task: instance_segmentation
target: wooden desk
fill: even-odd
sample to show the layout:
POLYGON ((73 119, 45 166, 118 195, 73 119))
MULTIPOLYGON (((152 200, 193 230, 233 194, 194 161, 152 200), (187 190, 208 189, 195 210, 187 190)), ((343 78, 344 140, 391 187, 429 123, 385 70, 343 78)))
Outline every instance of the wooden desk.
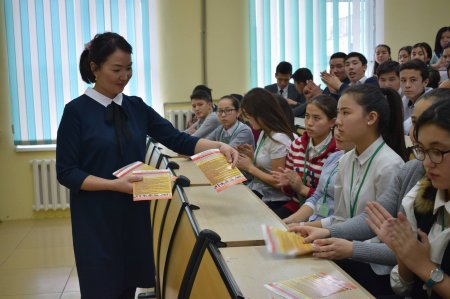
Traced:
POLYGON ((358 286, 358 288, 354 290, 339 293, 326 298, 374 298, 364 289, 350 277, 333 262, 327 260, 314 258, 310 256, 295 258, 278 258, 268 253, 264 246, 254 246, 250 247, 244 247, 222 248, 219 249, 234 279, 245 298, 269 298, 269 292, 264 286, 264 284, 316 273, 321 272, 325 272, 337 278, 345 281, 349 281, 358 286))
POLYGON ((250 246, 263 245, 264 241, 260 225, 265 224, 280 228, 286 227, 279 217, 274 213, 249 189, 243 185, 236 185, 218 193, 211 186, 195 187, 183 188, 189 203, 200 207, 199 211, 194 209, 193 214, 198 224, 199 230, 208 229, 215 231, 228 246, 250 246))
POLYGON ((157 146, 161 153, 162 154, 167 157, 170 158, 175 158, 180 156, 181 155, 177 153, 168 148, 161 144, 157 144, 157 146))
POLYGON ((186 158, 170 158, 169 161, 171 161, 175 162, 179 165, 179 169, 175 169, 174 171, 176 176, 183 175, 190 179, 191 185, 192 186, 211 186, 210 183, 206 177, 196 165, 190 160, 186 158))

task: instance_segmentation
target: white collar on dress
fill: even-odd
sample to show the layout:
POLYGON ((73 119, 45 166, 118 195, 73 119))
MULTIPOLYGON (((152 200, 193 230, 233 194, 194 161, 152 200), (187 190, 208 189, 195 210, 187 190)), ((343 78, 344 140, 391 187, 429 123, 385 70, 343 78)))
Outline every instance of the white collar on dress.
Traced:
POLYGON ((120 93, 113 99, 110 98, 102 94, 94 89, 90 87, 85 91, 85 94, 102 105, 106 107, 113 101, 118 105, 122 105, 123 95, 124 94, 120 93))
POLYGON ((369 160, 372 155, 376 150, 380 144, 384 141, 382 137, 380 135, 364 152, 359 155, 356 155, 356 147, 355 150, 355 159, 362 165, 367 161, 369 160))

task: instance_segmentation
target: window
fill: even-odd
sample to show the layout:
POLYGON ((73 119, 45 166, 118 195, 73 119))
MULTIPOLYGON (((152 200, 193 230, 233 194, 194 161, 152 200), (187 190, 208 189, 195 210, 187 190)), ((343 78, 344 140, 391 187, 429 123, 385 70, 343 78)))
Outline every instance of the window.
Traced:
POLYGON ((150 58, 151 54, 150 47, 150 0, 67 0, 63 1, 43 0, 4 0, 5 21, 9 78, 15 145, 40 144, 51 144, 56 142, 56 133, 65 103, 82 94, 88 85, 82 81, 78 71, 78 61, 85 44, 90 41, 95 34, 107 31, 114 31, 125 37, 133 47, 133 67, 134 75, 123 93, 140 95, 150 105, 152 97, 150 58))
POLYGON ((335 52, 339 51, 347 53, 353 51, 362 52, 371 64, 375 42, 375 0, 249 0, 250 28, 250 64, 251 86, 262 86, 272 83, 274 79, 275 68, 280 61, 288 61, 292 63, 294 72, 298 67, 308 67, 312 72, 316 82, 318 82, 319 72, 327 69, 329 57, 335 52))

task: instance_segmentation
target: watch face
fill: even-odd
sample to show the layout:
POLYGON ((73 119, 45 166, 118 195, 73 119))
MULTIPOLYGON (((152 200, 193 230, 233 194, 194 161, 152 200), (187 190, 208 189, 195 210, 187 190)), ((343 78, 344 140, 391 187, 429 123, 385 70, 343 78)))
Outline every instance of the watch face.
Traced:
POLYGON ((440 269, 436 269, 432 271, 431 275, 431 279, 435 282, 439 282, 443 280, 444 276, 444 272, 440 269))

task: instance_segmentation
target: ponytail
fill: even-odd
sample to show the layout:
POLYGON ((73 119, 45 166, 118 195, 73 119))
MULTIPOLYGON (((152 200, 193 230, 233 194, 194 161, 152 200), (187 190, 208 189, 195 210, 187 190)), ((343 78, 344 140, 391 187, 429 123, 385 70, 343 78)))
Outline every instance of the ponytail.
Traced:
POLYGON ((408 161, 408 157, 406 149, 404 133, 403 120, 403 106, 401 98, 397 91, 391 88, 382 88, 381 91, 385 95, 389 108, 388 120, 385 123, 380 117, 379 126, 380 133, 386 142, 405 162, 408 161))
POLYGON ((89 49, 85 48, 82 53, 80 57, 79 68, 80 74, 83 81, 89 84, 95 82, 95 77, 91 69, 90 62, 89 53, 89 49))
POLYGON ((408 160, 406 150, 403 123, 403 107, 401 99, 397 91, 391 88, 381 89, 375 86, 367 84, 360 84, 346 89, 343 94, 352 94, 355 98, 357 102, 367 114, 374 110, 378 115, 378 131, 385 141, 387 145, 393 149, 404 161, 408 160))

